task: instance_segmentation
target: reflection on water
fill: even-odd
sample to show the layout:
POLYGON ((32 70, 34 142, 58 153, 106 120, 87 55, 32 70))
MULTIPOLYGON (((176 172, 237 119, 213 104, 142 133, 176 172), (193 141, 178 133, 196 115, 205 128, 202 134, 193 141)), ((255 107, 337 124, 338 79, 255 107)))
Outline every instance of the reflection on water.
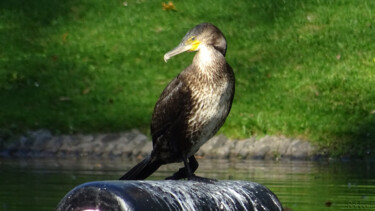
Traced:
MULTIPOLYGON (((375 210, 375 168, 373 162, 325 162, 291 161, 280 162, 268 161, 213 160, 199 159, 200 166, 198 170, 197 175, 225 180, 247 180, 261 183, 273 191, 279 198, 284 207, 294 211, 313 210, 375 210)), ((75 186, 89 181, 118 179, 128 169, 134 165, 137 161, 113 160, 64 160, 42 159, 29 159, 25 160, 0 160, 0 210, 53 210, 62 197, 75 186)), ((180 163, 161 167, 150 179, 157 180, 162 179, 170 175, 182 165, 180 163)))

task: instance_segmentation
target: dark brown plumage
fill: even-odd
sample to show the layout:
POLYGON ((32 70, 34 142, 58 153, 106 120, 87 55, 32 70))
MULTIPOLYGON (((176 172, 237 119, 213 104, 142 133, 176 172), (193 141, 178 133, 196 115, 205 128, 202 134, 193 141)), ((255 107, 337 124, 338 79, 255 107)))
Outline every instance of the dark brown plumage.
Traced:
POLYGON ((224 36, 218 28, 211 24, 207 23, 203 23, 196 26, 186 34, 179 45, 164 56, 165 61, 178 54, 187 51, 197 51, 192 63, 175 78, 165 88, 155 106, 152 117, 151 130, 153 145, 153 150, 150 155, 134 167, 121 178, 125 180, 145 179, 164 164, 183 161, 185 166, 168 179, 179 179, 183 178, 194 179, 200 179, 193 174, 199 165, 194 156, 198 149, 218 131, 223 124, 230 111, 234 94, 234 74, 231 67, 227 63, 225 59, 226 49, 226 41, 224 36))

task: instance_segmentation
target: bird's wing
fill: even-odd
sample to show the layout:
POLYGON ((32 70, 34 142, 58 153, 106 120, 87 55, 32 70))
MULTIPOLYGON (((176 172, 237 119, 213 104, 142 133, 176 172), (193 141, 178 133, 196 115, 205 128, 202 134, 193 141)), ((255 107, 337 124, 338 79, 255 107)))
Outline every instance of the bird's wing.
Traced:
POLYGON ((171 127, 181 127, 178 129, 182 129, 184 117, 189 110, 189 105, 188 101, 190 100, 189 90, 183 80, 181 74, 172 80, 164 90, 161 95, 155 106, 154 111, 152 116, 151 131, 152 137, 154 141, 162 135, 165 135, 166 131, 170 131, 171 127))

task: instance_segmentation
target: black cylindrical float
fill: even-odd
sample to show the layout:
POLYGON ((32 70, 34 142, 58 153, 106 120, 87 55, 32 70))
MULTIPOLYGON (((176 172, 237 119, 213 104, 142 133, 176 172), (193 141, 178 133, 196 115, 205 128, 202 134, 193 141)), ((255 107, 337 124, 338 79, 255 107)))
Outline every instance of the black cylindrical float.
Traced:
POLYGON ((282 206, 274 193, 264 186, 257 183, 246 181, 221 181, 209 183, 190 181, 174 181, 170 180, 160 181, 151 181, 102 181, 85 183, 71 190, 60 202, 57 209, 58 211, 79 210, 146 210, 244 210, 282 210, 282 206))

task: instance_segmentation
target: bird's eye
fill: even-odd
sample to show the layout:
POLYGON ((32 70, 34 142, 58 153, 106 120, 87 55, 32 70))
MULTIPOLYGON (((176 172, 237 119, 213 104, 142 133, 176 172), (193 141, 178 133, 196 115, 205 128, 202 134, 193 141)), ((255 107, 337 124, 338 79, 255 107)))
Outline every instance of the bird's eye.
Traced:
POLYGON ((194 41, 195 39, 195 37, 191 37, 191 40, 194 41))

